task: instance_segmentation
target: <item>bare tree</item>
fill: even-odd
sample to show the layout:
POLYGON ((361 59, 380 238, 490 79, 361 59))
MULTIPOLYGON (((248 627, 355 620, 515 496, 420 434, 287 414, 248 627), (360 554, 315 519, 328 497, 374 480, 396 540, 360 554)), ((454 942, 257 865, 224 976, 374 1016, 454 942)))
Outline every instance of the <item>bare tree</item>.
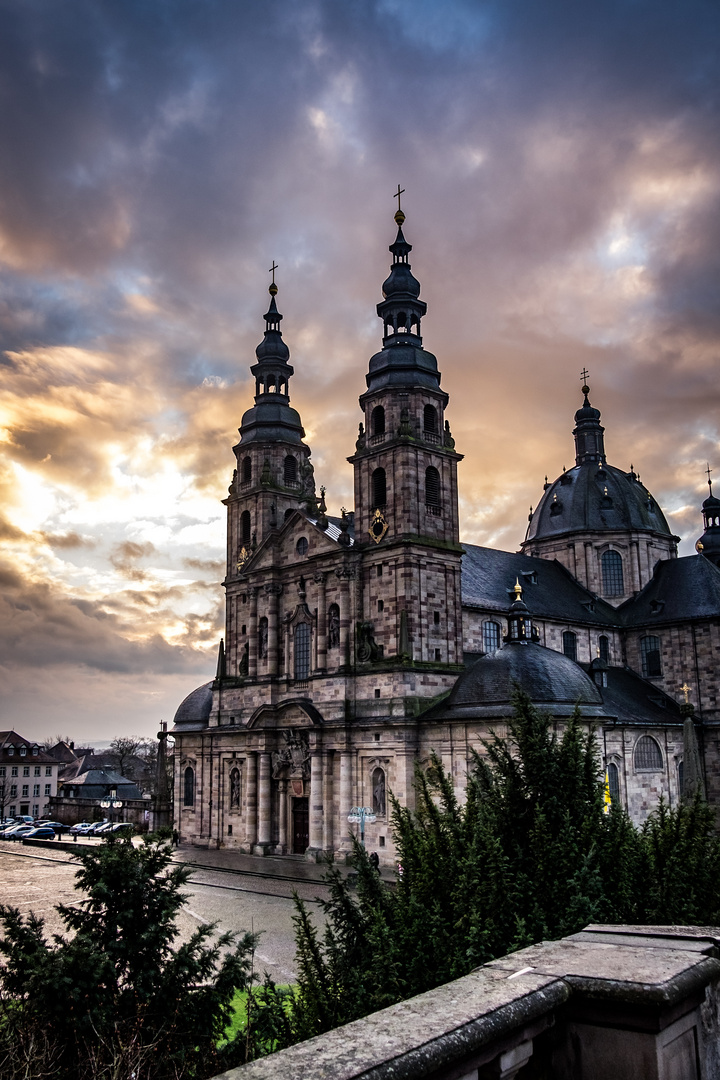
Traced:
POLYGON ((134 768, 132 760, 137 754, 143 740, 138 737, 124 736, 113 738, 110 743, 109 750, 117 759, 117 770, 121 775, 133 780, 134 768))
POLYGON ((71 742, 71 736, 67 735, 57 734, 54 736, 48 737, 43 741, 42 746, 46 752, 50 750, 59 743, 62 742, 67 743, 69 746, 71 742))

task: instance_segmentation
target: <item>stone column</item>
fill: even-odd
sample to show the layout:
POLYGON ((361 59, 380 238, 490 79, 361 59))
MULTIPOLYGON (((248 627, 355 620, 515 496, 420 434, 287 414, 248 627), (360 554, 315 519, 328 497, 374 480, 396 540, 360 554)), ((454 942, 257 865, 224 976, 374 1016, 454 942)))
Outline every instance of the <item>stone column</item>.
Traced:
POLYGON ((245 818, 246 822, 245 835, 245 843, 251 852, 257 840, 257 753, 252 751, 247 753, 246 766, 246 775, 245 818))
POLYGON ((314 575, 314 580, 318 587, 318 606, 316 640, 317 655, 316 660, 316 670, 325 672, 327 664, 327 616, 326 585, 327 573, 319 572, 314 575))
POLYGON ((284 672, 285 678, 289 680, 292 676, 291 657, 290 641, 291 641, 290 627, 289 622, 284 622, 284 672))
POLYGON ((279 831, 278 852, 285 855, 288 851, 287 812, 287 804, 288 798, 287 796, 288 780, 279 780, 279 806, 278 811, 279 831))
POLYGON ((339 579, 341 588, 340 597, 340 651, 341 663, 345 665, 350 662, 349 644, 350 638, 351 602, 349 584, 349 579, 353 572, 352 568, 343 567, 336 569, 336 574, 339 579))
POLYGON ((250 599, 249 637, 248 672, 249 678, 254 679, 257 677, 258 654, 258 620, 257 616, 258 600, 258 587, 251 587, 249 591, 250 599))
POLYGON ((271 841, 271 753, 262 752, 259 758, 258 781, 258 839, 254 850, 256 854, 266 854, 271 841))
POLYGON ((347 818, 354 803, 352 785, 352 754, 348 751, 341 751, 340 756, 340 795, 339 816, 340 830, 337 839, 337 845, 339 849, 348 850, 350 846, 349 837, 350 829, 347 818))
POLYGON ((333 840, 334 834, 334 751, 324 751, 323 756, 323 770, 324 782, 323 805, 323 847, 325 851, 332 851, 334 844, 333 840))
POLYGON ((278 599, 282 591, 282 585, 276 584, 267 584, 264 591, 268 596, 269 603, 268 612, 268 673, 272 676, 278 675, 278 599))
POLYGON ((322 850, 323 829, 323 754, 319 749, 315 749, 311 757, 311 776, 309 818, 309 845, 306 855, 314 861, 322 850))

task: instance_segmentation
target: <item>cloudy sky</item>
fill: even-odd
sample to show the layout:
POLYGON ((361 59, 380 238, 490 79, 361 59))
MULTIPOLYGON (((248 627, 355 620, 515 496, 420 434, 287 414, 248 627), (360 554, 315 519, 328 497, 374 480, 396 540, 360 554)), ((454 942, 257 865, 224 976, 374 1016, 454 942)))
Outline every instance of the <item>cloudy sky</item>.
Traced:
POLYGON ((154 731, 192 688, 212 676, 222 619, 223 506, 234 463, 231 446, 252 394, 248 369, 262 333, 271 261, 277 260, 283 328, 296 372, 291 388, 332 513, 351 502, 351 454, 368 357, 379 347, 381 327, 374 310, 389 263, 395 188, 402 183, 413 266, 429 308, 423 327, 425 345, 439 358, 461 469, 461 520, 464 539, 516 551, 544 480, 573 463, 571 428, 584 364, 591 372, 592 402, 602 410, 610 463, 639 470, 689 553, 699 532, 706 460, 720 473, 718 364, 720 257, 720 7, 715 0, 603 0, 181 0, 0 0, 0 724, 38 738, 64 732, 81 741, 154 731))

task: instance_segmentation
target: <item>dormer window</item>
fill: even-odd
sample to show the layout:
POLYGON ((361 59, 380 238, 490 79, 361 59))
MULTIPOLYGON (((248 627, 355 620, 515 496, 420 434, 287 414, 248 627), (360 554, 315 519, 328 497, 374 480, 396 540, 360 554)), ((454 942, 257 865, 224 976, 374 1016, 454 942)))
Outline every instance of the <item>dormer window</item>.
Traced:
POLYGON ((37 756, 39 752, 39 747, 36 743, 32 748, 32 752, 33 756, 37 756))
POLYGON ((24 745, 20 747, 20 756, 26 756, 27 752, 27 749, 24 745))
POLYGON ((15 749, 13 745, 9 745, 6 749, 9 756, 14 756, 15 750, 15 749))

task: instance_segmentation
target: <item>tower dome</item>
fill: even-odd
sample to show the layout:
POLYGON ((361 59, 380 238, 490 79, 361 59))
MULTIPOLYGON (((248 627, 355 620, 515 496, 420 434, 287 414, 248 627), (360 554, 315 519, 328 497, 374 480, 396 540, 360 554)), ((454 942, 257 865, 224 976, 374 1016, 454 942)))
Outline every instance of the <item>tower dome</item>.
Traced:
POLYGON ((676 557, 678 537, 672 534, 661 509, 632 466, 626 471, 607 464, 604 443, 604 429, 600 423, 600 411, 589 403, 589 386, 582 386, 583 402, 575 414, 575 466, 561 474, 553 483, 546 483, 544 493, 530 519, 522 549, 525 554, 558 559, 589 589, 616 606, 641 589, 651 577, 656 562, 660 559, 676 557))
POLYGON ((709 495, 702 505, 704 532, 702 536, 696 543, 696 550, 720 568, 720 499, 713 495, 712 488, 712 482, 710 478, 710 470, 708 465, 708 477, 709 495))

